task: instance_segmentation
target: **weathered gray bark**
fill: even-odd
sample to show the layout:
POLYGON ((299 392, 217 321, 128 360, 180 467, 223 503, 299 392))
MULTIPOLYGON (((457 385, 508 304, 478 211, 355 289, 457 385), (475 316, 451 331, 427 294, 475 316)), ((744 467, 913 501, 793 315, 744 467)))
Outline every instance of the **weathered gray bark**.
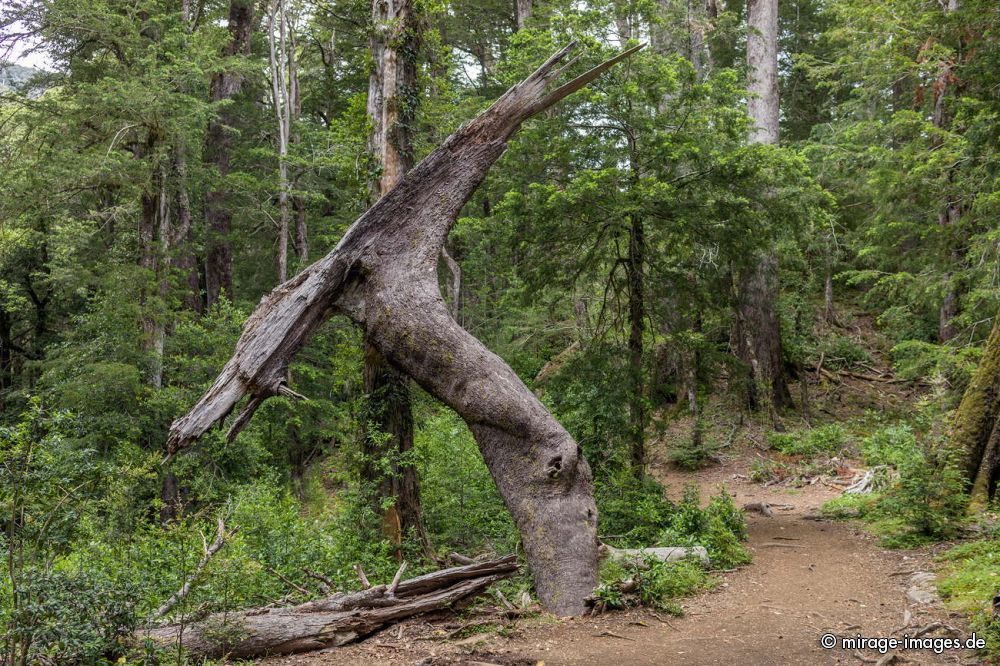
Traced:
MULTIPOLYGON (((373 66, 370 74, 367 110, 372 127, 368 150, 380 168, 368 184, 372 199, 376 200, 392 189, 413 166, 412 129, 416 107, 415 100, 408 98, 416 92, 417 60, 421 36, 420 24, 412 0, 374 0, 372 4, 373 31, 370 43, 373 66)), ((371 502, 383 518, 383 531, 397 547, 397 557, 402 557, 399 548, 406 533, 412 531, 428 555, 431 549, 422 524, 417 473, 414 464, 395 465, 386 475, 382 462, 385 457, 400 459, 413 448, 413 421, 409 377, 390 364, 370 341, 365 340, 364 373, 366 411, 363 428, 364 463, 361 472, 362 478, 375 486, 371 502), (369 423, 377 427, 378 433, 369 432, 369 423), (391 506, 383 511, 385 500, 391 500, 391 506)))
MULTIPOLYGON (((212 307, 222 295, 231 300, 233 296, 232 250, 230 240, 232 217, 229 207, 228 194, 224 189, 214 189, 206 194, 205 209, 207 228, 205 272, 206 304, 212 307)), ((236 121, 235 115, 223 105, 219 110, 218 116, 209 123, 204 152, 209 162, 215 166, 220 177, 224 178, 230 171, 230 154, 232 147, 232 128, 236 121)), ((231 36, 229 42, 223 49, 223 55, 229 57, 249 54, 253 22, 253 0, 230 0, 228 27, 231 36)), ((214 104, 230 100, 240 91, 243 79, 242 75, 237 69, 229 69, 215 75, 212 80, 210 98, 214 104)))
POLYGON ((596 508, 593 501, 591 472, 577 444, 510 368, 451 318, 438 287, 437 260, 451 226, 521 123, 579 89, 641 46, 629 50, 549 93, 546 89, 566 69, 557 66, 567 58, 573 44, 548 59, 539 69, 447 139, 353 224, 334 251, 264 297, 248 320, 233 355, 213 385, 187 414, 173 423, 167 445, 171 453, 189 445, 232 410, 245 395, 251 399, 230 429, 232 437, 244 426, 265 398, 290 391, 285 384, 288 362, 317 328, 334 313, 345 314, 364 328, 368 339, 389 362, 415 379, 427 391, 451 407, 468 423, 500 492, 519 529, 541 603, 557 614, 580 614, 597 580, 596 508))
POLYGON ((158 645, 175 645, 180 641, 188 655, 196 657, 248 659, 273 655, 297 653, 348 644, 371 634, 389 624, 418 614, 450 608, 484 591, 490 584, 509 576, 517 569, 516 557, 510 556, 496 560, 437 571, 398 583, 396 587, 380 585, 359 591, 335 595, 289 608, 259 609, 215 614, 202 621, 187 626, 171 625, 136 633, 138 639, 149 638, 158 645))
MULTIPOLYGON (((776 306, 778 286, 777 276, 778 264, 773 248, 766 248, 754 260, 753 265, 740 276, 737 294, 737 354, 751 369, 751 378, 748 384, 748 405, 754 409, 765 407, 776 420, 777 410, 792 404, 784 370, 780 326, 776 306)), ((748 68, 748 112, 753 125, 750 135, 750 142, 777 145, 779 138, 779 107, 777 65, 777 0, 748 0, 747 64, 748 68)))

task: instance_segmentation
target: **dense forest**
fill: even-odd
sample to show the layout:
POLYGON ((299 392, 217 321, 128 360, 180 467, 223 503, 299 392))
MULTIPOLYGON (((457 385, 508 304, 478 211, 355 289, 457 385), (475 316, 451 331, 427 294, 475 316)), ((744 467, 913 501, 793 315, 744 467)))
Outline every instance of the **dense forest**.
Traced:
MULTIPOLYGON (((702 617, 633 621, 628 613, 680 614, 710 588, 722 599, 750 572, 836 560, 808 539, 831 538, 879 561, 905 556, 935 580, 925 621, 911 587, 903 624, 929 636, 980 636, 970 664, 1000 659, 998 482, 1000 473, 1000 4, 983 0, 6 0, 0 4, 0 556, 0 664, 200 663, 334 647, 323 663, 439 663, 428 643, 464 654, 471 634, 511 654, 474 657, 474 663, 540 663, 532 631, 573 631, 573 615, 594 618, 585 643, 620 640, 605 653, 567 654, 568 663, 714 663, 679 654, 631 662, 617 653, 626 630, 698 632, 702 617), (424 643, 400 643, 391 654, 357 652, 376 631, 429 610, 446 627, 424 643), (816 547, 811 561, 772 559, 816 547)), ((773 635, 817 650, 821 631, 801 625, 773 635)), ((780 656, 735 646, 731 663, 785 663, 780 656)), ((889 632, 846 620, 833 633, 872 636, 889 632)), ((896 593, 896 571, 862 587, 896 593)))

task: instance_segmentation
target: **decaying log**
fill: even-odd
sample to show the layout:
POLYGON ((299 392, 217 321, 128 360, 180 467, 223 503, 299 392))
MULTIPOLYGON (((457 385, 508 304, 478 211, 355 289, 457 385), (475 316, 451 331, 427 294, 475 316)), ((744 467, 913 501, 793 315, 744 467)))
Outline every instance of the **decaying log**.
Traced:
POLYGON ((264 400, 284 390, 289 361, 322 323, 334 314, 345 314, 364 329, 366 339, 390 362, 467 421, 492 476, 519 529, 542 606, 560 615, 580 614, 597 581, 596 507, 593 498, 591 473, 578 445, 509 366, 454 321, 439 291, 437 263, 446 238, 459 213, 522 123, 579 89, 641 47, 632 48, 551 91, 552 85, 566 70, 573 43, 552 56, 531 75, 505 93, 491 107, 451 135, 352 225, 333 251, 264 297, 245 325, 233 355, 211 387, 185 416, 173 422, 167 444, 168 456, 188 445, 225 418, 245 396, 250 398, 228 432, 234 437, 264 400))
POLYGON ((191 625, 171 625, 139 632, 136 638, 148 638, 158 645, 176 645, 179 640, 189 656, 216 658, 252 658, 281 654, 288 654, 344 645, 369 635, 390 624, 415 615, 449 608, 481 593, 491 584, 511 575, 517 568, 516 557, 511 555, 504 558, 436 571, 404 581, 394 579, 393 586, 380 585, 359 591, 339 594, 287 608, 273 609, 264 608, 216 614, 191 625))

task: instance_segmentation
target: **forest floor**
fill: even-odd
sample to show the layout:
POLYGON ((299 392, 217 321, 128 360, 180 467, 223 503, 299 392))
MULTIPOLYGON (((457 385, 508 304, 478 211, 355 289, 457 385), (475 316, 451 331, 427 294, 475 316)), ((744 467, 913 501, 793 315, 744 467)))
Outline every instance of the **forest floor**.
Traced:
MULTIPOLYGON (((740 504, 765 501, 777 507, 772 518, 753 513, 748 515, 749 543, 754 559, 750 565, 720 576, 719 585, 711 591, 683 601, 684 617, 674 618, 640 609, 577 619, 538 617, 510 622, 500 631, 450 640, 445 637, 477 618, 453 617, 430 622, 417 619, 389 628, 356 645, 267 661, 272 666, 382 664, 479 664, 634 664, 875 664, 882 656, 877 651, 825 650, 818 645, 821 635, 878 637, 901 636, 937 621, 965 630, 960 617, 951 616, 938 601, 919 605, 906 596, 915 572, 933 572, 935 549, 887 550, 878 546, 875 538, 850 523, 816 520, 819 506, 842 492, 818 482, 801 488, 767 487, 744 480, 754 455, 751 450, 722 464, 693 474, 670 471, 665 483, 677 492, 686 482, 698 482, 705 498, 724 483, 740 504), (903 632, 904 614, 911 612, 911 627, 903 632)), ((979 664, 972 652, 951 650, 939 655, 922 651, 897 651, 896 660, 884 663, 979 664)))
MULTIPOLYGON (((887 550, 857 523, 821 519, 819 509, 823 503, 841 495, 843 488, 822 477, 800 486, 755 484, 748 479, 750 467, 762 454, 765 431, 754 424, 716 424, 716 440, 730 439, 723 463, 693 472, 680 471, 666 461, 666 444, 689 435, 689 419, 666 420, 663 433, 650 444, 650 470, 676 499, 688 483, 698 484, 703 503, 724 484, 739 507, 754 501, 773 505, 772 517, 748 512, 748 547, 753 554, 752 564, 718 575, 718 586, 697 596, 680 600, 685 615, 676 618, 642 609, 609 612, 593 617, 560 619, 545 615, 507 620, 494 609, 431 620, 417 618, 385 629, 358 644, 265 661, 270 666, 437 665, 569 665, 848 664, 979 664, 979 658, 969 650, 891 650, 882 655, 876 650, 823 649, 819 638, 828 633, 843 637, 902 638, 938 621, 968 635, 962 616, 947 610, 934 592, 935 555, 953 544, 945 544, 910 550, 887 550), (477 625, 492 626, 493 630, 469 635, 477 625), (922 604, 909 596, 925 594, 922 604)), ((816 372, 808 387, 813 412, 825 419, 846 421, 870 410, 889 413, 913 404, 920 396, 912 389, 890 380, 889 364, 880 350, 870 321, 858 317, 847 332, 870 352, 872 364, 864 374, 882 379, 864 380, 856 373, 816 372)), ((843 473, 852 475, 851 462, 843 461, 843 473)), ((721 422, 732 415, 720 408, 721 422)), ((946 636, 937 630, 926 637, 946 636)))

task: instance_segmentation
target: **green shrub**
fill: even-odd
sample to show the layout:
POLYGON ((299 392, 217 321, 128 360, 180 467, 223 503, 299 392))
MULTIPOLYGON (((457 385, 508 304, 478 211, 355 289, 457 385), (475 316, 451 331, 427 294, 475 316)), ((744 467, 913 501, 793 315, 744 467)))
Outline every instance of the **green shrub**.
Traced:
POLYGON ((945 563, 944 574, 937 579, 937 587, 947 606, 955 610, 969 615, 972 630, 986 640, 986 654, 995 661, 1000 657, 1000 622, 993 614, 992 601, 997 592, 997 581, 1000 576, 1000 540, 991 538, 960 545, 947 551, 938 558, 945 563))
POLYGON ((861 445, 862 460, 869 465, 889 465, 898 468, 904 465, 913 458, 921 456, 916 436, 907 423, 880 428, 862 440, 861 445))
POLYGON ((629 469, 621 468, 609 477, 596 479, 595 498, 598 507, 599 535, 605 538, 613 539, 613 543, 622 547, 645 547, 655 542, 661 532, 671 524, 676 508, 667 498, 661 485, 654 479, 647 477, 639 481, 629 469))
POLYGON ((923 543, 954 538, 958 533, 964 521, 966 502, 964 478, 956 463, 956 452, 943 445, 932 443, 924 445, 917 450, 917 455, 904 459, 899 466, 899 478, 880 498, 875 510, 882 516, 897 519, 900 523, 901 529, 891 531, 883 540, 884 544, 891 547, 906 547, 923 543))
POLYGON ((715 442, 707 439, 698 432, 698 436, 694 436, 684 439, 670 448, 667 455, 669 461, 684 470, 693 471, 700 469, 718 460, 720 446, 715 442))
POLYGON ((848 368, 859 363, 871 363, 871 356, 863 346, 848 336, 834 335, 821 340, 817 347, 817 355, 822 355, 824 367, 843 368, 848 368))
POLYGON ((838 452, 846 446, 846 434, 843 428, 837 424, 831 424, 793 433, 783 433, 773 432, 768 435, 769 444, 776 450, 787 455, 813 456, 819 454, 830 454, 838 452))
POLYGON ((794 473, 794 468, 786 462, 758 458, 752 461, 749 471, 749 479, 755 483, 764 483, 781 481, 793 475, 794 473))
POLYGON ((600 583, 594 594, 598 612, 608 609, 618 609, 642 605, 664 611, 674 615, 682 615, 682 608, 673 600, 692 595, 711 586, 712 580, 698 560, 690 558, 666 563, 652 556, 636 561, 606 561, 602 566, 600 583))
POLYGON ((834 519, 846 519, 865 518, 872 510, 877 500, 875 496, 868 494, 845 494, 826 502, 820 508, 822 515, 834 519))
POLYGON ((686 487, 681 501, 677 506, 666 529, 658 536, 657 545, 666 546, 705 546, 714 567, 724 569, 748 563, 751 559, 750 553, 740 542, 747 538, 745 515, 737 508, 725 487, 721 487, 719 493, 712 497, 705 508, 701 507, 698 487, 692 484, 686 487))

